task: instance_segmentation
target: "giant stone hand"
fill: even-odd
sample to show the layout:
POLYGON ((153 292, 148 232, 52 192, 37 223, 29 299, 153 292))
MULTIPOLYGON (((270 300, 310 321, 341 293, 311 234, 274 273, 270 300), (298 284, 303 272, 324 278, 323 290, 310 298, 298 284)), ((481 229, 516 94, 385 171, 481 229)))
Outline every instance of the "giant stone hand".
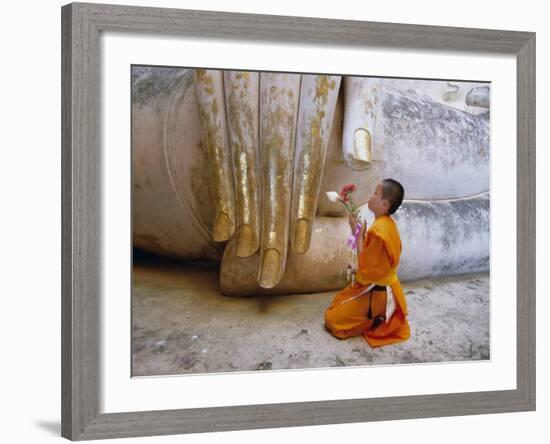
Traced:
POLYGON ((220 243, 236 237, 235 256, 242 258, 251 256, 259 250, 260 261, 257 280, 262 288, 272 288, 280 282, 285 270, 289 241, 294 252, 305 253, 309 247, 332 121, 341 78, 335 76, 287 74, 208 70, 195 70, 193 79, 204 133, 204 143, 208 151, 216 216, 213 229, 213 240, 220 243))
MULTIPOLYGON (((207 261, 220 263, 220 288, 224 294, 242 295, 340 290, 346 283, 344 269, 350 253, 345 242, 350 230, 343 210, 326 199, 324 191, 337 190, 346 182, 356 183, 358 204, 364 203, 375 183, 383 177, 394 176, 405 185, 405 201, 396 214, 404 248, 398 275, 403 280, 489 269, 489 130, 487 86, 476 84, 389 79, 318 76, 138 67, 132 71, 133 245, 145 250, 190 261, 207 261)), ((370 224, 370 214, 364 204, 361 211, 370 224)))

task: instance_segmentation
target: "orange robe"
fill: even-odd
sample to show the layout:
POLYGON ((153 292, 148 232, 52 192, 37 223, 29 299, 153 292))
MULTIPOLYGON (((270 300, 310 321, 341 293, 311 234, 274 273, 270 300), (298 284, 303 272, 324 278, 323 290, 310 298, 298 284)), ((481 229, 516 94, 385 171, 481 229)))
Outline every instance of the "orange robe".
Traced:
POLYGON ((410 336, 410 329, 407 319, 407 305, 403 290, 396 273, 400 258, 402 247, 397 225, 392 217, 388 215, 384 215, 377 218, 367 231, 363 243, 363 248, 358 258, 358 264, 355 285, 349 285, 338 293, 333 300, 332 304, 325 310, 325 325, 333 335, 341 339, 362 335, 372 348, 407 340, 410 336), (373 291, 371 301, 368 293, 363 293, 370 284, 389 286, 395 300, 395 308, 391 317, 373 328, 373 320, 366 317, 370 305, 374 313, 384 313, 386 308, 386 292, 373 291))

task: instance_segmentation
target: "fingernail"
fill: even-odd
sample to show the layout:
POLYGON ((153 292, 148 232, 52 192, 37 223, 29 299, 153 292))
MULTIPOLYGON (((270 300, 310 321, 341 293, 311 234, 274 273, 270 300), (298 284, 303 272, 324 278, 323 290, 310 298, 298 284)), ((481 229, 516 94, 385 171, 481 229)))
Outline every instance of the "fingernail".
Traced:
POLYGON ((231 235, 231 222, 228 216, 224 213, 219 213, 217 217, 214 225, 213 236, 213 240, 216 242, 220 242, 225 241, 229 239, 231 235))
POLYGON ((368 130, 362 128, 358 128, 354 134, 354 161, 365 166, 369 166, 372 160, 372 155, 371 136, 368 130))
POLYGON ((309 224, 307 220, 302 218, 298 220, 295 228, 294 235, 294 241, 293 250, 297 253, 302 254, 308 251, 310 238, 309 235, 309 224))
POLYGON ((266 250, 264 254, 260 272, 259 285, 263 288, 271 288, 277 285, 280 267, 280 253, 276 250, 271 248, 271 249, 266 250))
POLYGON ((241 257, 248 257, 255 253, 256 249, 256 245, 255 240, 254 233, 250 225, 246 224, 240 227, 238 232, 236 256, 241 257))

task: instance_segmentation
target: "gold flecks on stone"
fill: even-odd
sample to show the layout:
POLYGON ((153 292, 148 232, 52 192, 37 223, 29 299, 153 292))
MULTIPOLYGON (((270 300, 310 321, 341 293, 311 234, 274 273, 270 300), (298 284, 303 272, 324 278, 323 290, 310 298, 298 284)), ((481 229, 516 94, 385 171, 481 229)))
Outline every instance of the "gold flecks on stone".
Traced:
POLYGON ((213 239, 216 242, 220 242, 228 240, 231 236, 231 221, 227 214, 223 213, 219 213, 214 224, 213 239))
POLYGON ((294 235, 294 239, 293 250, 297 253, 302 254, 308 251, 310 238, 309 232, 310 230, 310 225, 307 219, 302 218, 297 221, 295 230, 294 235))
POLYGON ((370 163, 372 160, 372 154, 371 137, 370 133, 367 129, 363 128, 359 128, 355 131, 354 138, 354 155, 357 160, 363 162, 370 163))
POLYGON ((236 256, 241 257, 248 257, 254 254, 257 249, 257 241, 255 236, 254 231, 250 225, 246 224, 240 227, 238 232, 237 245, 236 256))
POLYGON ((277 285, 279 278, 280 267, 281 259, 281 255, 277 250, 273 249, 269 249, 265 251, 261 265, 259 281, 259 285, 264 288, 271 288, 277 285))

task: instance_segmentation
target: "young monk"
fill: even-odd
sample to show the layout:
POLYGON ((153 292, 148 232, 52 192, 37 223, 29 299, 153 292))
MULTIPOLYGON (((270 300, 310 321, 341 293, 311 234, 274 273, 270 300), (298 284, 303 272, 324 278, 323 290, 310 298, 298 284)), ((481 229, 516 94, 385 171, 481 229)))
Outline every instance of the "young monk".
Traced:
MULTIPOLYGON (((334 336, 341 339, 362 335, 372 348, 407 340, 410 336, 410 330, 407 318, 407 306, 403 290, 396 273, 402 248, 397 225, 391 216, 401 205, 404 195, 404 190, 401 184, 395 180, 388 178, 379 182, 368 200, 368 208, 375 214, 375 220, 367 231, 365 222, 362 227, 357 245, 358 264, 355 284, 349 285, 337 294, 329 308, 325 312, 325 325, 334 336)), ((349 220, 353 234, 356 230, 356 224, 350 215, 349 220)))

